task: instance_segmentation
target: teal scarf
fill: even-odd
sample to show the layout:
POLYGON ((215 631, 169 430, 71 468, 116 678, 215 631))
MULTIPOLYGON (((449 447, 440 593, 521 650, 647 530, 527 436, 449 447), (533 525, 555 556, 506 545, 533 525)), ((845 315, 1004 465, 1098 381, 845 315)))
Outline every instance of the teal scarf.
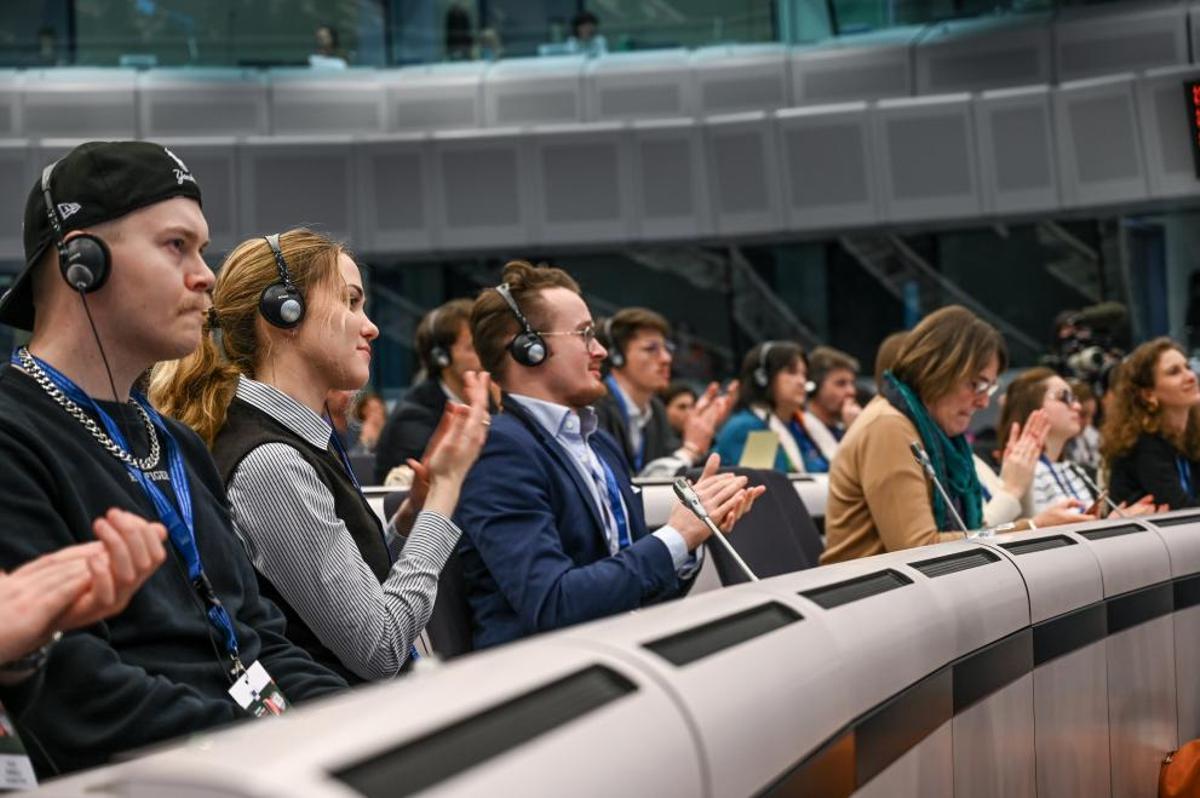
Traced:
MULTIPOLYGON (((930 457, 936 474, 957 506, 968 528, 972 530, 981 528, 983 524, 983 490, 975 470, 972 451, 964 435, 949 438, 929 415, 926 408, 909 386, 900 380, 889 370, 884 373, 885 379, 882 391, 884 397, 914 423, 921 438, 923 446, 930 457)), ((939 530, 947 530, 950 526, 946 504, 940 492, 934 489, 932 497, 935 520, 939 530)))

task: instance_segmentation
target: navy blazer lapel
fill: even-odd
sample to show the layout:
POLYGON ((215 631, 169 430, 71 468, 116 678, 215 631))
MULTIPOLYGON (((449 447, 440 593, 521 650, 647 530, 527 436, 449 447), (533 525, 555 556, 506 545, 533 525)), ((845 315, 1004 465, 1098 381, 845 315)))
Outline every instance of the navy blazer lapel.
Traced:
POLYGON ((593 500, 590 486, 585 482, 573 457, 522 407, 508 395, 504 394, 502 398, 503 411, 523 423, 559 463, 560 467, 572 480, 591 516, 597 533, 608 547, 606 529, 598 507, 593 500))

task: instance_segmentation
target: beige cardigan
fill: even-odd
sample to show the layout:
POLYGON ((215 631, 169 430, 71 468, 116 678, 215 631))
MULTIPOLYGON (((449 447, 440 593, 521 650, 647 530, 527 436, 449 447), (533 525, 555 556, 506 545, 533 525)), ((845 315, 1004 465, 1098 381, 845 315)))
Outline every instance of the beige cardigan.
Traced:
POLYGON ((932 486, 911 454, 910 444, 921 439, 914 424, 883 397, 876 397, 866 407, 842 440, 837 457, 831 468, 826 513, 826 548, 821 557, 821 564, 844 561, 877 554, 963 538, 963 532, 942 532, 937 529, 932 510, 932 486))

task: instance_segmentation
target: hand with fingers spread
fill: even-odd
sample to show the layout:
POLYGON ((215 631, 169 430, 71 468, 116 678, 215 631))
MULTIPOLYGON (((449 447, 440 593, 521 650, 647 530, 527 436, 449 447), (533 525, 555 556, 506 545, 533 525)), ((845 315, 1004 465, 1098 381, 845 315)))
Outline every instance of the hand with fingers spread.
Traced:
POLYGON ((711 448, 713 437, 730 415, 736 402, 738 384, 736 380, 728 385, 726 391, 722 394, 718 383, 713 381, 706 389, 702 396, 698 398, 685 423, 682 435, 684 448, 697 460, 711 448))
POLYGON ((1023 429, 1017 423, 1013 423, 1002 460, 1000 475, 1004 491, 1019 500, 1027 493, 1032 483, 1038 460, 1043 451, 1046 437, 1050 428, 1050 422, 1044 409, 1039 408, 1031 413, 1023 429))
MULTIPOLYGON (((747 478, 729 473, 717 473, 720 466, 720 457, 714 453, 707 460, 701 476, 694 486, 696 493, 716 525, 725 533, 730 532, 737 521, 749 511, 755 501, 766 491, 764 486, 747 488, 747 478)), ((672 511, 667 523, 679 532, 684 539, 690 552, 707 539, 711 533, 708 526, 681 504, 677 504, 672 511)))
POLYGON ((409 495, 397 512, 394 521, 398 533, 406 535, 414 523, 417 515, 424 508, 450 517, 455 509, 463 481, 482 450, 490 426, 489 405, 491 381, 487 372, 466 372, 463 376, 463 391, 467 404, 448 403, 439 424, 420 462, 410 458, 407 463, 413 470, 414 476, 409 495))
POLYGON ((90 625, 123 610, 134 593, 165 559, 165 528, 114 508, 96 521, 93 528, 98 540, 65 548, 30 561, 8 574, 0 573, 0 611, 6 620, 0 627, 0 663, 17 659, 47 643, 56 631, 66 631, 90 625))

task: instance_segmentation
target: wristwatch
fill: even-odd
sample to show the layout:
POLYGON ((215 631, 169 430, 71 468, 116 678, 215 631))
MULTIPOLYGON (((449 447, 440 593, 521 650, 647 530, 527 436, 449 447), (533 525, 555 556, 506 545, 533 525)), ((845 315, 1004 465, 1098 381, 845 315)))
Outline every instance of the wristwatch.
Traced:
POLYGON ((43 646, 20 658, 0 665, 0 674, 28 674, 39 670, 44 667, 49 657, 51 649, 62 638, 62 633, 56 631, 49 642, 43 646))

